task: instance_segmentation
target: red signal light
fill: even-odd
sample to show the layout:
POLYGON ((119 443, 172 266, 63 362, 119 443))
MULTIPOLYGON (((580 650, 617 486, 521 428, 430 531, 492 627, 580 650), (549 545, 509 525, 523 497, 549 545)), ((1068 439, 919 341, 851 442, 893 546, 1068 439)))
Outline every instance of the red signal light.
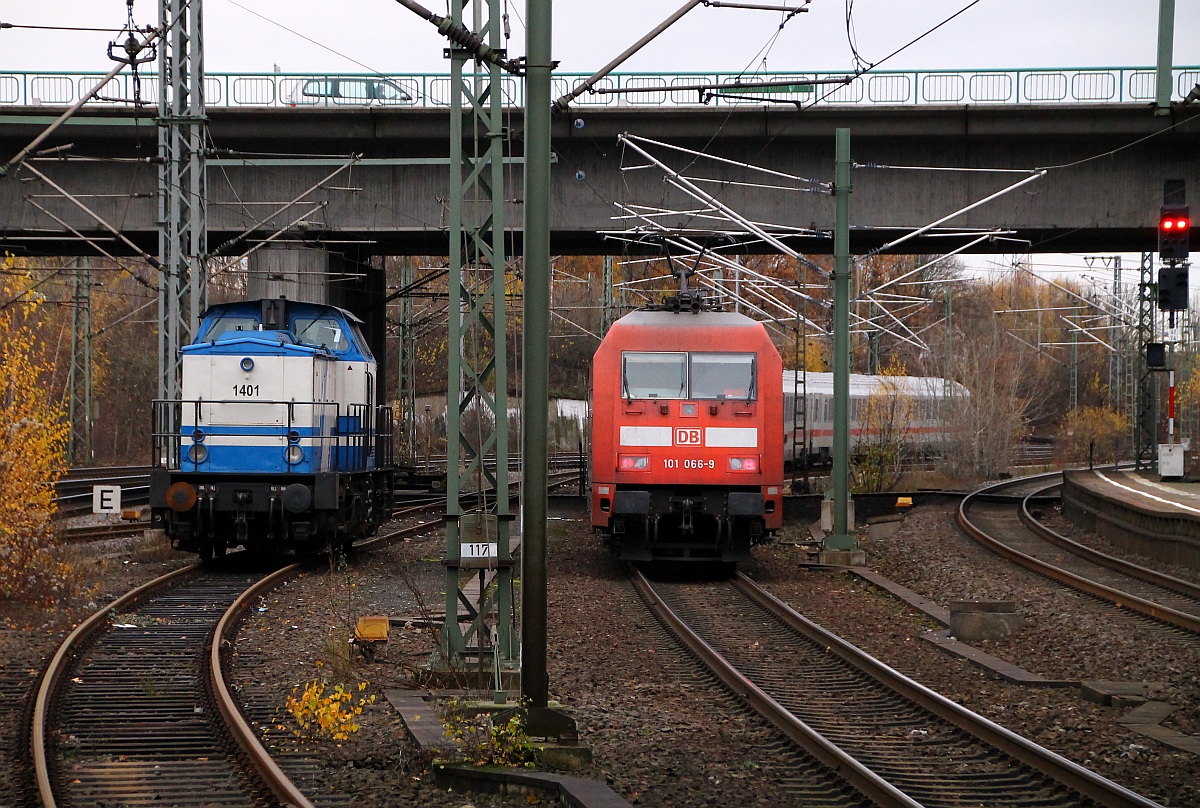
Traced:
POLYGON ((1185 204, 1163 204, 1160 210, 1158 236, 1159 256, 1162 261, 1178 261, 1187 259, 1189 252, 1190 229, 1191 225, 1189 207, 1185 204))

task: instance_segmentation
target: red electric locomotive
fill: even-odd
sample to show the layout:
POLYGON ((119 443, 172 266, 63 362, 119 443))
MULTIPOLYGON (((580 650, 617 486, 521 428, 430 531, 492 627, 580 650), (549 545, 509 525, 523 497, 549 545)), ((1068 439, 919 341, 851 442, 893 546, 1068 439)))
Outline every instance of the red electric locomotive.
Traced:
POLYGON ((594 356, 591 399, 592 413, 591 513, 593 525, 626 561, 688 560, 732 563, 749 559, 751 545, 765 541, 782 525, 783 446, 782 433, 782 363, 763 325, 741 314, 717 310, 685 286, 685 291, 664 305, 631 312, 613 325, 594 356))

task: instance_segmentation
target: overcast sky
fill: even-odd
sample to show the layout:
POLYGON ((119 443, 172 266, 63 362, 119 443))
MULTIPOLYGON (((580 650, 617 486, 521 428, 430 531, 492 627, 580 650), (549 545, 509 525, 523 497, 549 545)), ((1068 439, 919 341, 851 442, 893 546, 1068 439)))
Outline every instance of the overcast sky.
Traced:
MULTIPOLYGON (((442 53, 444 43, 433 26, 392 0, 205 0, 205 69, 211 72, 271 72, 277 64, 283 72, 448 72, 442 53)), ((1153 65, 1156 60, 1158 0, 980 0, 937 31, 887 61, 880 68, 938 68, 1067 67, 1153 65)), ((780 31, 781 12, 698 7, 623 67, 632 71, 743 71, 763 67, 769 70, 847 70, 855 66, 846 26, 846 0, 812 0, 808 12, 794 16, 780 31)), ((592 73, 681 6, 685 0, 562 0, 554 4, 554 55, 564 72, 592 73)), ((853 32, 859 55, 874 64, 970 4, 972 0, 853 0, 853 32)), ((0 70, 103 70, 110 66, 105 48, 115 33, 17 29, 0 30, 0 70)), ((119 28, 126 22, 125 0, 0 0, 0 22, 20 25, 119 28)), ((1200 1, 1176 0, 1174 65, 1200 65, 1200 1)), ((501 0, 510 17, 512 55, 523 55, 525 0, 501 0)), ((156 23, 158 0, 134 0, 134 20, 139 25, 156 23)), ((447 14, 447 0, 423 0, 434 13, 447 14)), ((755 0, 759 3, 801 6, 802 0, 755 0)))

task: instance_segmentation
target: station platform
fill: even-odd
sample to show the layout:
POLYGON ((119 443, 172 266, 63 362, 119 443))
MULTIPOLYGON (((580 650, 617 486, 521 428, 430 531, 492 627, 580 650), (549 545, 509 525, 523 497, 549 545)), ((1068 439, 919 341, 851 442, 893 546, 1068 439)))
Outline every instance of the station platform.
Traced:
POLYGON ((1124 549, 1171 564, 1177 564, 1200 570, 1200 482, 1161 481, 1157 473, 1106 468, 1065 471, 1062 490, 1063 512, 1068 519, 1124 549))

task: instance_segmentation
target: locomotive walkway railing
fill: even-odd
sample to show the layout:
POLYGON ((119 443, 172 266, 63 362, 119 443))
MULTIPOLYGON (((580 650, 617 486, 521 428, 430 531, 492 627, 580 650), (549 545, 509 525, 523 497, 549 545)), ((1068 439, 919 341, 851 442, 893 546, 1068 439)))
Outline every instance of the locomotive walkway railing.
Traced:
MULTIPOLYGON (((856 77, 846 72, 775 72, 762 74, 702 73, 624 73, 611 75, 573 103, 580 107, 662 107, 708 105, 733 106, 777 102, 839 106, 966 104, 1110 103, 1152 102, 1155 96, 1155 70, 1150 67, 1097 67, 1016 69, 879 71, 856 77), (792 82, 767 89, 748 89, 739 84, 765 82, 792 82), (699 85, 727 85, 720 91, 685 89, 699 85), (814 83, 847 78, 847 84, 814 83)), ((211 107, 361 107, 366 105, 435 108, 448 106, 453 92, 450 76, 438 74, 287 73, 253 74, 210 73, 205 78, 206 102, 211 107), (347 94, 305 95, 303 88, 314 80, 348 79, 357 89, 347 94)), ((0 105, 47 106, 69 105, 88 92, 104 74, 98 72, 0 71, 0 105)), ((91 102, 115 107, 133 104, 133 76, 120 73, 102 92, 103 99, 91 102)), ((1200 67, 1190 66, 1173 70, 1173 100, 1183 99, 1200 81, 1200 67)), ((504 102, 511 105, 523 105, 523 82, 511 76, 503 81, 504 102)), ((566 94, 587 78, 585 74, 559 74, 554 77, 556 98, 566 94)), ((153 110, 158 96, 158 81, 155 75, 142 75, 141 100, 153 110)))

